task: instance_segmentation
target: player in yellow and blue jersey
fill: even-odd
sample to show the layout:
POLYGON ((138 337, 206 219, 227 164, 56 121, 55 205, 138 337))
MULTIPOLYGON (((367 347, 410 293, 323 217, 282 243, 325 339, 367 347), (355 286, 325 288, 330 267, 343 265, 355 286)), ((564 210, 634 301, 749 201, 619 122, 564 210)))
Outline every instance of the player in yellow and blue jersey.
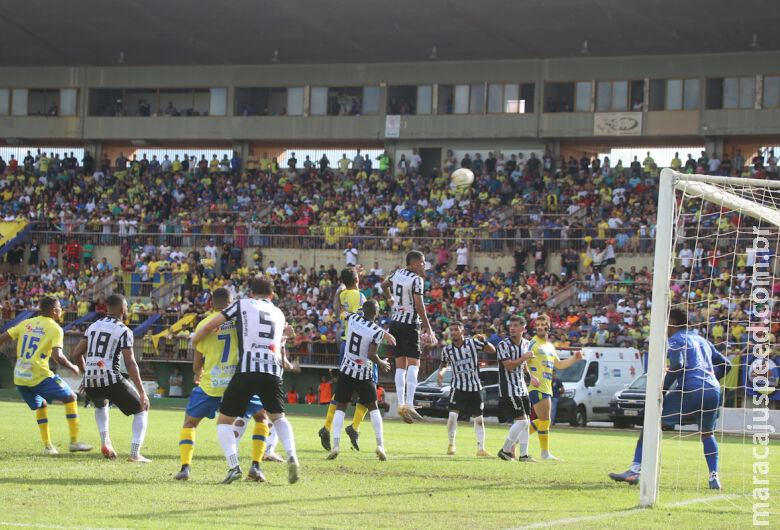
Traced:
POLYGON ((551 422, 551 405, 553 370, 566 368, 582 359, 582 352, 578 351, 569 359, 563 361, 558 358, 555 347, 549 340, 550 320, 547 315, 541 315, 536 318, 535 325, 536 336, 532 339, 529 349, 533 353, 533 357, 526 361, 530 374, 538 379, 538 385, 529 385, 529 397, 537 418, 529 424, 529 434, 538 433, 542 460, 561 460, 549 453, 549 430, 551 422))
POLYGON ((71 390, 68 384, 50 370, 49 361, 51 357, 62 366, 69 369, 78 377, 80 370, 63 355, 63 331, 57 322, 60 318, 62 310, 58 298, 51 296, 43 296, 40 301, 40 315, 23 321, 9 330, 0 335, 0 346, 11 340, 17 340, 17 359, 14 371, 14 383, 30 409, 36 411, 37 421, 45 448, 44 454, 57 454, 58 452, 51 442, 48 420, 48 401, 59 400, 65 403, 66 416, 70 432, 70 452, 88 451, 93 448, 78 441, 79 425, 76 394, 71 390))
MULTIPOLYGON (((195 429, 205 416, 212 420, 219 409, 224 392, 235 372, 238 359, 238 342, 234 322, 225 322, 216 333, 211 334, 195 345, 196 353, 193 360, 194 379, 197 386, 193 389, 185 411, 185 418, 179 441, 181 464, 181 470, 174 478, 178 480, 189 480, 192 458, 194 451, 195 429)), ((258 397, 254 396, 248 407, 244 418, 237 419, 233 427, 239 440, 246 428, 246 418, 253 417, 256 421, 252 439, 252 467, 246 480, 266 481, 258 465, 263 455, 270 429, 263 406, 258 397)), ((230 291, 221 287, 214 290, 212 296, 213 312, 208 314, 196 327, 196 332, 215 314, 229 306, 232 302, 230 291)))
MULTIPOLYGON (((334 312, 345 324, 344 334, 341 338, 339 349, 339 367, 343 358, 345 349, 346 327, 346 318, 348 314, 353 313, 361 314, 363 305, 367 299, 359 289, 359 277, 363 268, 359 265, 349 267, 342 270, 340 276, 341 284, 337 290, 334 299, 334 312)), ((318 432, 323 448, 330 452, 331 449, 330 434, 334 417, 337 407, 334 389, 324 425, 318 432)), ((360 426, 368 410, 364 405, 357 403, 352 423, 345 430, 349 437, 353 448, 359 451, 358 440, 360 426)), ((375 383, 378 376, 375 365, 373 374, 375 383)))

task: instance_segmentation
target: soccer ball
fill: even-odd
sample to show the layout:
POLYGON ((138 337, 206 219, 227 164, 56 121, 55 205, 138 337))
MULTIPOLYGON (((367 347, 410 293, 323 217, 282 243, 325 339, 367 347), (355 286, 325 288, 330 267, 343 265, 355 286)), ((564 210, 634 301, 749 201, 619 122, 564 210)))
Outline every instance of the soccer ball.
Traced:
POLYGON ((472 184, 474 180, 474 176, 473 172, 469 169, 465 168, 461 168, 455 171, 454 171, 451 177, 451 185, 455 188, 468 186, 472 184))

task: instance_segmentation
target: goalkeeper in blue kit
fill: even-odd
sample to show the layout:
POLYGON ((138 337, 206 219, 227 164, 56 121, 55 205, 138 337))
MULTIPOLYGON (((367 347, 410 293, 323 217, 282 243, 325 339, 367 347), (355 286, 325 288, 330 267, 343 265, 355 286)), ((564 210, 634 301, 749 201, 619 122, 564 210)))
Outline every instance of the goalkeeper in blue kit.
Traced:
MULTIPOLYGON (((683 424, 683 419, 692 418, 699 426, 704 453, 709 470, 709 488, 716 490, 722 490, 718 475, 718 445, 713 434, 720 404, 720 388, 718 380, 726 375, 731 366, 727 359, 706 339, 687 329, 688 319, 686 311, 673 309, 669 312, 667 357, 670 363, 663 384, 665 393, 662 407, 661 422, 668 425, 683 424)), ((609 473, 612 480, 638 484, 641 468, 643 438, 640 434, 635 451, 633 463, 629 470, 623 473, 609 473)))

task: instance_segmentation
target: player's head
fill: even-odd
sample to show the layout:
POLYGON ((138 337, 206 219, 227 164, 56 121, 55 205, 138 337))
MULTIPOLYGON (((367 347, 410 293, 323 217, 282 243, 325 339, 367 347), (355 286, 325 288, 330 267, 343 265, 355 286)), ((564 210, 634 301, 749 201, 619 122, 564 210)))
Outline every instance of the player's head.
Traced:
POLYGON ((454 321, 450 323, 448 328, 450 333, 451 339, 455 342, 460 342, 463 337, 464 327, 462 322, 458 321, 454 321))
POLYGON ((127 303, 125 298, 122 294, 112 293, 106 300, 107 311, 110 316, 123 320, 127 317, 128 312, 127 303))
POLYGON ((340 276, 340 281, 349 289, 353 289, 357 286, 358 277, 357 273, 354 268, 349 267, 342 270, 340 276))
POLYGON ((40 311, 43 316, 50 317, 58 321, 61 313, 61 308, 59 300, 57 297, 46 295, 48 296, 43 296, 40 300, 40 311))
POLYGON ((366 320, 372 321, 375 319, 379 311, 379 305, 375 300, 371 299, 366 301, 362 306, 363 315, 366 320))
POLYGON ((544 338, 548 335, 550 328, 551 323, 550 318, 546 315, 541 315, 536 318, 534 325, 536 333, 540 338, 544 338))
POLYGON ((686 329, 688 322, 688 315, 686 311, 678 308, 672 308, 669 313, 667 330, 670 337, 682 329, 686 329))
POLYGON ((232 301, 232 296, 231 292, 227 289, 223 287, 218 287, 220 288, 216 288, 212 294, 212 306, 215 311, 219 311, 229 306, 232 301))
POLYGON ((406 268, 422 276, 425 270, 425 258, 423 253, 417 250, 413 250, 408 252, 406 256, 406 268))
POLYGON ((527 323, 524 317, 520 315, 512 315, 509 320, 509 327, 510 337, 517 339, 521 339, 527 324, 527 323))
POLYGON ((251 290, 253 295, 257 297, 264 298, 270 298, 273 294, 273 284, 271 280, 264 277, 258 278, 253 278, 251 284, 251 290))

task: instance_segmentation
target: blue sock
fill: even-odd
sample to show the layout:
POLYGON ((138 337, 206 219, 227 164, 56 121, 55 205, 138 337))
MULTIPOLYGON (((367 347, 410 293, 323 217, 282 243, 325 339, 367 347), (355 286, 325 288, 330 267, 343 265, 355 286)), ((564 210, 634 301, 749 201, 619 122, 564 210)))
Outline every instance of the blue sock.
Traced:
POLYGON ((718 470, 719 460, 718 445, 714 436, 710 436, 703 439, 702 441, 704 453, 710 473, 718 470))
POLYGON ((637 466, 641 465, 642 455, 643 433, 640 433, 640 436, 637 442, 633 464, 637 466))

